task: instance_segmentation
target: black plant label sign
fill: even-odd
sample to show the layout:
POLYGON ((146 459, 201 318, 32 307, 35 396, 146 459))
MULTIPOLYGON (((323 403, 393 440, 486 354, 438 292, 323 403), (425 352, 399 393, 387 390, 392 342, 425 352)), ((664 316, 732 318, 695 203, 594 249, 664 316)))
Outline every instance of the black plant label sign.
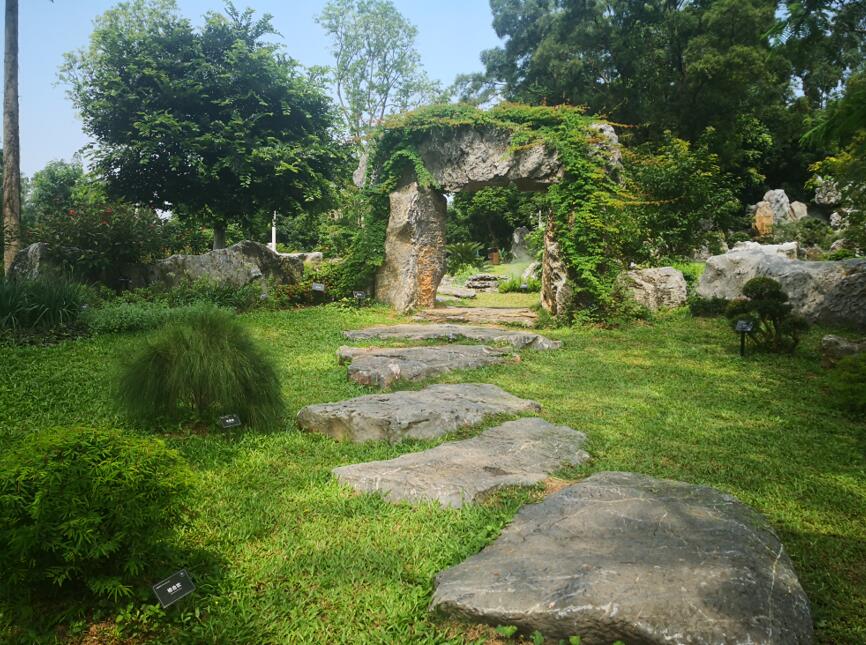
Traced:
POLYGON ((223 429, 227 429, 242 426, 241 421, 239 416, 235 414, 219 417, 218 422, 223 429))
POLYGON ((736 324, 736 331, 742 333, 749 333, 753 331, 754 325, 752 321, 746 320, 738 320, 736 324))
POLYGON ((322 283, 313 282, 312 285, 312 290, 315 292, 320 292, 324 293, 325 291, 325 285, 322 283))
POLYGON ((196 588, 190 576, 186 570, 182 569, 152 587, 154 593, 163 608, 166 608, 192 593, 196 588))

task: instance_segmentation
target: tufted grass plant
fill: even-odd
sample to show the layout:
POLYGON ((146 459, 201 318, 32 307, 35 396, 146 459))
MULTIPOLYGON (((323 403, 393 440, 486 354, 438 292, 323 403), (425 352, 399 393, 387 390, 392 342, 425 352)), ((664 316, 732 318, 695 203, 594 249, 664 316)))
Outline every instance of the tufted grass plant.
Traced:
POLYGON ((245 425, 263 428, 277 426, 283 414, 284 406, 278 376, 273 362, 232 313, 215 307, 201 307, 168 324, 146 343, 146 347, 123 366, 119 381, 118 396, 120 405, 131 418, 148 425, 165 421, 211 423, 220 415, 238 414, 245 425))

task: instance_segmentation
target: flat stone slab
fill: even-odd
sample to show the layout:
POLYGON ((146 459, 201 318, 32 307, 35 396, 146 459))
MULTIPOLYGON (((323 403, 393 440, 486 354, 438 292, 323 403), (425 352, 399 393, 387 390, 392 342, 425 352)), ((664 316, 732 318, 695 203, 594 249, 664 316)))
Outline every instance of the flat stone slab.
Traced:
POLYGON ((404 348, 358 348, 342 346, 337 351, 338 361, 342 364, 350 363, 348 370, 349 379, 363 385, 385 388, 399 380, 417 381, 459 369, 471 369, 504 362, 511 356, 506 352, 481 345, 456 345, 410 347, 404 348))
POLYGON ((445 506, 459 507, 505 486, 530 486, 544 480, 550 473, 563 466, 581 464, 590 457, 581 449, 586 439, 585 435, 565 426, 557 426, 538 418, 523 418, 489 429, 476 437, 460 441, 446 443, 425 451, 406 454, 391 460, 363 463, 335 468, 332 472, 339 481, 362 493, 379 492, 390 502, 407 502, 414 504, 435 500, 445 506))
POLYGON ((537 313, 528 308, 461 307, 445 307, 423 310, 414 316, 414 320, 444 323, 493 324, 491 325, 503 324, 527 327, 534 327, 537 323, 538 318, 537 313))
POLYGON ((437 290, 437 295, 448 296, 463 299, 473 299, 477 297, 477 292, 471 289, 450 285, 440 285, 437 290))
POLYGON ((719 490, 629 473, 604 472, 561 490, 540 503, 524 507, 496 541, 473 557, 437 575, 431 608, 475 622, 516 626, 527 633, 537 630, 551 639, 580 636, 584 645, 608 645, 616 640, 644 644, 808 644, 814 642, 809 604, 785 550, 762 516, 719 490))
POLYGON ((378 326, 360 330, 345 331, 344 336, 351 340, 411 340, 415 341, 428 340, 450 340, 465 339, 498 344, 508 344, 517 349, 526 348, 540 350, 558 349, 563 344, 559 341, 554 341, 534 332, 483 326, 470 326, 445 323, 447 324, 405 324, 389 326, 378 326))
POLYGON ((307 406, 298 413, 297 422, 302 429, 327 435, 335 439, 359 442, 378 440, 398 443, 406 439, 431 439, 465 427, 476 425, 492 415, 534 413, 542 408, 537 402, 519 398, 492 384, 437 384, 418 391, 409 391, 364 396, 340 402, 307 406))

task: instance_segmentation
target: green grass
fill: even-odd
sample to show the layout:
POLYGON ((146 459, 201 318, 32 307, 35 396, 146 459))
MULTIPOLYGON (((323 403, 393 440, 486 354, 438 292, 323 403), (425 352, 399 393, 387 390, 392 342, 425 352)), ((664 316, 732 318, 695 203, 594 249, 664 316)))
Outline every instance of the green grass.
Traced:
MULTIPOLYGON (((611 330, 554 330, 547 333, 565 343, 559 352, 522 352, 523 362, 450 375, 440 380, 494 382, 517 395, 541 401, 546 419, 587 432, 592 462, 562 475, 575 479, 602 470, 627 470, 717 487, 733 494, 766 515, 788 549, 812 605, 818 639, 821 643, 866 643, 866 426, 841 415, 827 391, 818 353, 821 330, 811 332, 796 355, 738 358, 736 339, 723 320, 694 319, 678 312, 650 324, 611 330)), ((290 421, 282 432, 178 433, 169 440, 188 457, 197 475, 188 524, 179 529, 179 543, 189 552, 209 555, 189 561, 199 591, 167 613, 153 609, 121 617, 127 634, 138 624, 143 640, 164 643, 429 642, 462 641, 466 632, 426 614, 435 572, 468 556, 493 539, 521 504, 540 495, 538 490, 505 492, 487 504, 458 510, 390 505, 373 496, 357 496, 338 486, 328 473, 336 465, 389 457, 433 444, 354 446, 299 432, 290 421)), ((52 347, 6 349, 0 367, 0 429, 14 433, 58 425, 119 426, 109 392, 114 362, 141 342, 141 335, 122 335, 65 343, 52 347)), ((303 405, 361 395, 366 390, 346 380, 345 368, 337 366, 334 351, 343 341, 340 330, 397 320, 383 308, 353 310, 326 307, 242 316, 247 326, 276 356, 291 417, 303 405)), ((5 637, 0 613, 0 642, 5 637)))

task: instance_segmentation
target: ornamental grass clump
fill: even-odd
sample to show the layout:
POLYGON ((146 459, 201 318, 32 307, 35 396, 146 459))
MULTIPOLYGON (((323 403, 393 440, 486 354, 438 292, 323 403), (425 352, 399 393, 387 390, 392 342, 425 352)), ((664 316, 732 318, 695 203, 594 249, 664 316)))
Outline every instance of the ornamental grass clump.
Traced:
POLYGON ((272 427, 279 422, 285 410, 278 376, 272 361, 233 313, 207 306, 169 323, 150 340, 142 351, 123 366, 118 388, 119 402, 129 416, 145 424, 176 422, 213 423, 218 416, 238 415, 245 426, 272 427))

